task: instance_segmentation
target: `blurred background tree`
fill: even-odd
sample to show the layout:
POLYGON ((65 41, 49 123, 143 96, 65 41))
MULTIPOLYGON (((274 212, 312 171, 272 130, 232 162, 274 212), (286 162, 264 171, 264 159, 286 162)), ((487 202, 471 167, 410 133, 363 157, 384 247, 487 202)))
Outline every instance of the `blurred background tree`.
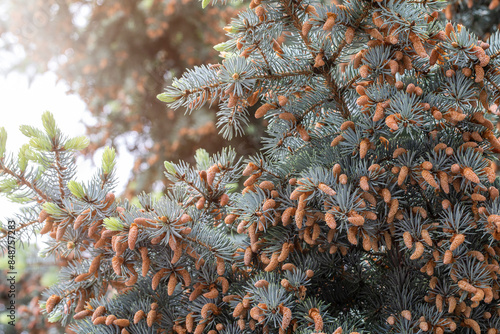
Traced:
MULTIPOLYGON (((125 142, 127 149, 134 154, 135 163, 125 195, 129 198, 142 191, 161 190, 161 184, 153 185, 154 181, 162 178, 163 161, 180 159, 191 161, 196 149, 202 147, 211 153, 228 144, 218 133, 215 123, 216 109, 207 107, 203 113, 190 117, 166 109, 164 104, 156 99, 173 76, 180 76, 185 69, 203 63, 218 63, 218 54, 212 47, 223 39, 222 28, 237 9, 231 7, 202 9, 199 2, 191 0, 118 0, 97 1, 79 0, 7 0, 0 7, 4 15, 0 19, 1 49, 16 55, 15 59, 6 71, 22 71, 32 77, 49 70, 54 71, 62 81, 68 85, 68 93, 76 93, 84 100, 96 123, 88 124, 87 130, 92 142, 86 154, 91 155, 100 147, 107 145, 116 146, 117 141, 125 142)), ((255 151, 258 145, 259 132, 255 136, 237 137, 229 143, 244 155, 255 151)), ((250 125, 249 133, 261 131, 256 121, 250 125)))
POLYGON ((49 321, 45 315, 41 313, 38 303, 44 290, 56 282, 58 273, 61 267, 67 265, 69 259, 59 259, 57 262, 54 257, 40 258, 37 254, 39 249, 37 245, 33 244, 16 254, 16 295, 15 299, 17 315, 16 315, 15 328, 7 323, 13 319, 8 317, 8 313, 5 309, 10 303, 9 291, 11 282, 7 281, 9 274, 8 257, 0 257, 0 333, 10 334, 27 333, 40 334, 65 333, 59 323, 53 323, 49 321))

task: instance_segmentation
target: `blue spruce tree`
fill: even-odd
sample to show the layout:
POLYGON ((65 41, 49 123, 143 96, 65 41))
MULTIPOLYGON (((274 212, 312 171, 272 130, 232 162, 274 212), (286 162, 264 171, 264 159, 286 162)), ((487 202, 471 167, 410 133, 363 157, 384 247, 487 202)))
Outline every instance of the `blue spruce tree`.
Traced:
MULTIPOLYGON (((358 0, 328 5, 298 0, 252 0, 249 10, 241 11, 225 29, 229 40, 216 46, 225 60, 189 70, 157 97, 174 108, 194 111, 204 105, 218 103, 218 126, 226 139, 240 134, 251 116, 267 121, 267 136, 262 139, 262 152, 243 160, 228 148, 213 156, 199 150, 195 164, 165 162, 166 175, 173 184, 165 196, 140 195, 138 204, 117 200, 113 194, 115 157, 112 148, 105 151, 102 166, 90 182, 76 182, 72 153, 86 146, 85 138, 65 138, 49 113, 43 114, 44 131, 25 126, 22 130, 30 139, 17 158, 3 157, 0 162, 3 173, 2 190, 14 199, 29 202, 21 217, 20 234, 39 227, 52 238, 45 254, 74 255, 74 260, 61 271, 60 282, 46 291, 42 307, 53 321, 69 324, 76 333, 224 333, 308 333, 498 333, 500 328, 499 285, 500 200, 496 172, 500 143, 495 125, 500 100, 500 34, 497 30, 485 42, 461 24, 444 21, 439 14, 448 4, 442 1, 376 1, 358 0), (253 116, 247 110, 256 103, 260 105, 253 116)), ((0 153, 4 155, 6 134, 2 131, 0 153)))

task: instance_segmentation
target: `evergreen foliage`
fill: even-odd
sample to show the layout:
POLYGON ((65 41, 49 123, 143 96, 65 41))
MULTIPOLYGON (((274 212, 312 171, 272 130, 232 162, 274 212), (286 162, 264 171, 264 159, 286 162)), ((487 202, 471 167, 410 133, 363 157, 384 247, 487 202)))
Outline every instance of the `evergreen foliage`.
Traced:
MULTIPOLYGON (((87 145, 83 138, 68 139, 62 135, 48 112, 43 117, 45 131, 25 127, 23 131, 32 138, 16 160, 7 156, 0 159, 3 176, 2 189, 15 199, 35 203, 19 217, 26 228, 40 228, 52 238, 46 254, 74 254, 75 260, 61 271, 59 282, 46 291, 41 306, 53 320, 69 323, 76 333, 356 333, 496 333, 500 330, 499 283, 500 200, 496 172, 500 143, 493 122, 500 100, 500 32, 495 32, 484 42, 463 25, 439 20, 439 12, 448 6, 444 1, 374 1, 360 0, 328 5, 296 0, 252 0, 249 10, 241 11, 225 29, 230 39, 217 47, 225 58, 220 64, 195 67, 176 80, 158 97, 172 108, 185 108, 190 112, 218 102, 218 123, 227 139, 240 133, 251 116, 248 108, 263 99, 254 116, 268 121, 262 152, 242 161, 231 148, 211 156, 199 150, 195 164, 165 162, 166 176, 173 183, 165 197, 140 196, 138 205, 116 200, 112 192, 114 151, 108 148, 96 176, 86 183, 76 180, 72 152, 87 145), (241 175, 245 177, 242 191, 236 189, 241 175)), ((0 143, 5 143, 5 132, 0 132, 0 143)))

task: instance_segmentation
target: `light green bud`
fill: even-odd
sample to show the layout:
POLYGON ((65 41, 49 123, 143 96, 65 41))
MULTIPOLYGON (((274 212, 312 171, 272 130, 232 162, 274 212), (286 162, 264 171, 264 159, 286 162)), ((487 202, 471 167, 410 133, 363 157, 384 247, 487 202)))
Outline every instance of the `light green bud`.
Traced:
POLYGON ((102 168, 104 173, 107 174, 111 173, 116 163, 115 159, 116 157, 116 153, 114 148, 106 147, 103 154, 102 161, 102 168))
POLYGON ((85 149, 89 144, 90 143, 89 139, 85 136, 77 136, 79 137, 75 137, 68 140, 64 143, 64 148, 68 150, 77 150, 77 151, 85 149))
POLYGON ((169 95, 166 94, 168 93, 162 93, 157 95, 157 99, 161 101, 166 103, 170 103, 174 102, 180 98, 175 96, 169 95))
POLYGON ((62 211, 55 203, 49 202, 45 202, 42 206, 45 211, 50 215, 59 215, 63 212, 62 211))
POLYGON ((80 199, 84 197, 86 193, 84 188, 83 185, 76 181, 72 180, 68 182, 67 186, 70 191, 75 197, 80 198, 80 199))
POLYGON ((60 310, 56 310, 55 312, 54 310, 50 317, 48 317, 48 321, 52 323, 54 323, 60 321, 62 317, 62 312, 60 310))
POLYGON ((58 135, 60 131, 57 127, 53 114, 48 111, 47 111, 42 114, 42 122, 45 130, 49 138, 53 139, 58 135))
POLYGON ((108 217, 103 220, 103 223, 106 228, 107 229, 113 231, 122 231, 124 228, 122 221, 120 219, 113 217, 108 217))
POLYGON ((1 127, 0 130, 0 158, 4 156, 6 148, 7 133, 4 127, 1 127))
POLYGON ((173 163, 168 161, 165 161, 164 164, 166 171, 170 174, 175 174, 176 172, 176 170, 173 163))

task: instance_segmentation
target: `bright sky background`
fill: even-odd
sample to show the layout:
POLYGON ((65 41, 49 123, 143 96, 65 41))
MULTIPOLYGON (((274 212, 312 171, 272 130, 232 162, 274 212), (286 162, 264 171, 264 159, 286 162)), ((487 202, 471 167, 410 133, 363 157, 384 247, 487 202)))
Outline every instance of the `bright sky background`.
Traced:
MULTIPOLYGON (((94 124, 91 114, 86 110, 84 102, 77 95, 69 95, 65 94, 66 86, 62 83, 56 83, 56 76, 52 73, 47 73, 36 78, 29 88, 26 75, 12 73, 6 77, 0 76, 0 126, 5 127, 8 133, 7 144, 7 153, 13 153, 17 155, 19 148, 29 140, 19 131, 19 126, 25 124, 34 126, 42 129, 41 114, 47 110, 52 112, 60 129, 69 136, 85 135, 85 129, 83 121, 87 124, 94 124)), ((133 158, 125 149, 120 149, 119 163, 117 163, 117 175, 119 182, 115 190, 117 195, 121 194, 132 170, 133 158)), ((89 180, 95 172, 95 166, 100 166, 102 150, 99 150, 93 161, 80 158, 78 162, 78 180, 89 180)), ((18 206, 10 202, 4 197, 0 195, 0 220, 4 222, 6 218, 12 217, 17 210, 18 206)))

